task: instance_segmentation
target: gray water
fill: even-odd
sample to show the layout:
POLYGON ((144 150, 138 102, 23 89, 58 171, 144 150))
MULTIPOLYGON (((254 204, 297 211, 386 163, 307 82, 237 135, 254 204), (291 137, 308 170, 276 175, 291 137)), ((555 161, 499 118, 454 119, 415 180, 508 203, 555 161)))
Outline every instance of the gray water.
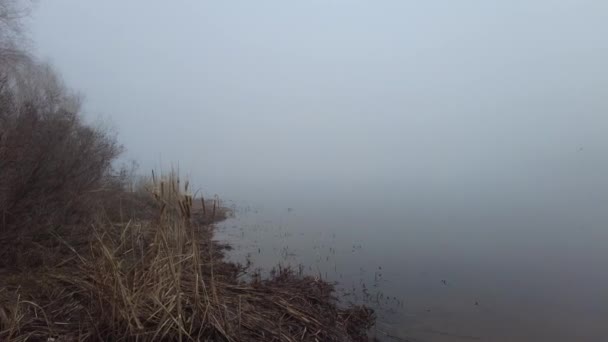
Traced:
POLYGON ((235 216, 218 227, 217 239, 230 242, 235 248, 228 257, 238 261, 252 260, 254 266, 267 271, 278 264, 303 265, 306 272, 338 283, 339 294, 344 302, 365 303, 378 311, 378 323, 372 334, 384 340, 392 340, 386 334, 413 341, 601 341, 608 337, 608 269, 608 186, 585 174, 554 171, 535 176, 530 173, 525 177, 480 178, 479 182, 406 182, 333 185, 321 182, 259 185, 234 191, 226 204, 234 208, 235 216))

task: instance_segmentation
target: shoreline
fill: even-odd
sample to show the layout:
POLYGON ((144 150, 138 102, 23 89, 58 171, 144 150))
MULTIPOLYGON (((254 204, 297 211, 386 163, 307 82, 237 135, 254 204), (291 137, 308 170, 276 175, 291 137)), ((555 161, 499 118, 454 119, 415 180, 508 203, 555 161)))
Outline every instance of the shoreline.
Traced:
POLYGON ((267 341, 368 341, 368 329, 374 324, 374 312, 365 306, 344 307, 334 295, 334 285, 290 268, 276 268, 268 278, 248 272, 250 266, 227 261, 223 252, 231 247, 213 240, 215 224, 228 217, 231 212, 216 200, 205 200, 205 206, 213 205, 214 210, 202 210, 203 203, 187 195, 187 189, 181 190, 173 174, 161 180, 161 191, 148 194, 123 192, 112 197, 110 203, 120 203, 118 212, 111 212, 105 207, 104 218, 96 220, 88 231, 83 226, 61 227, 36 243, 40 248, 15 269, 5 268, 0 287, 0 339, 13 340, 69 341, 108 340, 170 340, 267 341))

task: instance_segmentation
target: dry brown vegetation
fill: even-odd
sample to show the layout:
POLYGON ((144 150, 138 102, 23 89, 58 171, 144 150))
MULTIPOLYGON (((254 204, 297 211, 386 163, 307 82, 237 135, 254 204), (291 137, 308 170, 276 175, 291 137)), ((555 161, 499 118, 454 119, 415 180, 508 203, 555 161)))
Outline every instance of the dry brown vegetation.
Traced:
POLYGON ((88 222, 103 197, 99 194, 120 187, 112 173, 112 162, 122 150, 112 135, 84 123, 81 118, 77 97, 66 90, 51 69, 47 66, 25 60, 9 70, 0 68, 0 244, 11 247, 0 249, 0 265, 15 265, 20 254, 19 248, 34 249, 36 241, 66 225, 88 222))
POLYGON ((340 308, 334 298, 332 284, 286 269, 278 269, 270 278, 242 277, 248 268, 224 261, 222 246, 212 240, 214 223, 229 215, 217 199, 192 198, 186 181, 183 185, 175 174, 149 177, 136 185, 124 172, 116 172, 112 167, 121 149, 114 136, 83 121, 78 97, 68 90, 49 66, 35 62, 20 45, 20 18, 28 10, 17 0, 0 0, 0 341, 113 341, 194 340, 227 341, 355 341, 367 339, 366 332, 373 322, 373 312, 363 307, 340 308))
MULTIPOLYGON (((176 176, 159 179, 151 193, 158 213, 153 220, 132 220, 125 222, 112 222, 105 217, 98 218, 88 230, 83 229, 66 236, 56 235, 48 238, 54 241, 54 256, 52 264, 3 274, 0 295, 0 339, 17 341, 54 339, 58 341, 121 340, 126 341, 183 340, 254 341, 342 341, 367 340, 366 332, 373 322, 373 312, 363 307, 340 309, 332 296, 333 286, 319 279, 298 274, 289 269, 279 269, 268 279, 240 280, 240 275, 247 271, 244 267, 224 261, 221 247, 212 241, 212 226, 200 224, 200 210, 193 209, 194 198, 181 191, 176 176)), ((218 220, 226 214, 217 209, 218 220)))

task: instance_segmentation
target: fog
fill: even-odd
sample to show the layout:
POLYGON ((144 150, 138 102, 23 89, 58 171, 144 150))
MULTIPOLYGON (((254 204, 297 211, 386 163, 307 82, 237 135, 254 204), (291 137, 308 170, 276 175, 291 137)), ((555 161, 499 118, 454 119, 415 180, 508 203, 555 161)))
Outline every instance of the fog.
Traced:
POLYGON ((516 183, 524 179, 553 177, 556 183, 566 179, 602 184, 608 168, 608 84, 607 3, 603 1, 351 1, 184 1, 170 5, 155 1, 114 1, 92 2, 59 0, 39 2, 30 25, 37 54, 51 62, 62 74, 67 84, 85 94, 87 115, 112 123, 128 151, 124 158, 138 160, 143 169, 179 164, 196 182, 219 193, 233 194, 271 184, 392 187, 434 184, 439 188, 459 185, 483 189, 493 184, 516 183))
POLYGON ((354 0, 262 1, 53 1, 38 2, 28 25, 34 53, 57 68, 67 85, 83 93, 86 118, 114 128, 127 150, 121 160, 135 159, 141 166, 140 172, 176 166, 208 195, 217 193, 231 205, 237 215, 218 227, 217 237, 237 246, 229 256, 268 269, 279 261, 308 267, 345 286, 361 285, 407 304, 397 307, 375 306, 379 327, 396 335, 423 341, 459 341, 463 338, 498 341, 596 341, 606 337, 606 288, 608 175, 608 2, 601 0, 472 1, 358 1, 354 0))

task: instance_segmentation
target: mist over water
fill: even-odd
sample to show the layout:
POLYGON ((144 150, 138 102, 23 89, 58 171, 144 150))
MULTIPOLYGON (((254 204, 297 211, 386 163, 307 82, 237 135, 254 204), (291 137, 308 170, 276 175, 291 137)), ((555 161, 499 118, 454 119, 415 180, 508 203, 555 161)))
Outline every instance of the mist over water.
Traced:
POLYGON ((124 159, 137 159, 143 171, 178 164, 207 195, 217 194, 235 206, 236 217, 220 226, 219 237, 239 246, 231 257, 251 260, 267 270, 279 261, 303 265, 347 287, 367 285, 371 294, 395 297, 404 305, 385 304, 379 308, 381 330, 420 341, 574 341, 598 341, 607 336, 608 298, 608 207, 608 54, 607 1, 325 1, 184 2, 171 5, 146 1, 79 2, 59 0, 39 3, 30 24, 37 54, 46 58, 64 74, 66 83, 85 93, 85 108, 92 121, 101 116, 115 125, 128 151, 124 159))
POLYGON ((477 340, 485 341, 594 340, 606 333, 604 321, 608 311, 603 304, 608 298, 608 274, 602 270, 608 255, 606 222, 608 214, 598 203, 606 202, 606 190, 572 186, 555 188, 555 183, 541 180, 485 191, 442 192, 428 184, 407 189, 302 187, 280 188, 267 187, 265 194, 247 201, 227 202, 234 205, 236 217, 220 225, 218 239, 232 243, 237 247, 229 256, 241 262, 250 261, 267 272, 279 262, 283 265, 302 266, 309 272, 338 283, 341 290, 350 294, 345 300, 371 305, 379 312, 378 335, 383 338, 385 332, 398 336, 423 341, 446 341, 477 340), (561 191, 567 191, 569 196, 559 196, 561 191))

